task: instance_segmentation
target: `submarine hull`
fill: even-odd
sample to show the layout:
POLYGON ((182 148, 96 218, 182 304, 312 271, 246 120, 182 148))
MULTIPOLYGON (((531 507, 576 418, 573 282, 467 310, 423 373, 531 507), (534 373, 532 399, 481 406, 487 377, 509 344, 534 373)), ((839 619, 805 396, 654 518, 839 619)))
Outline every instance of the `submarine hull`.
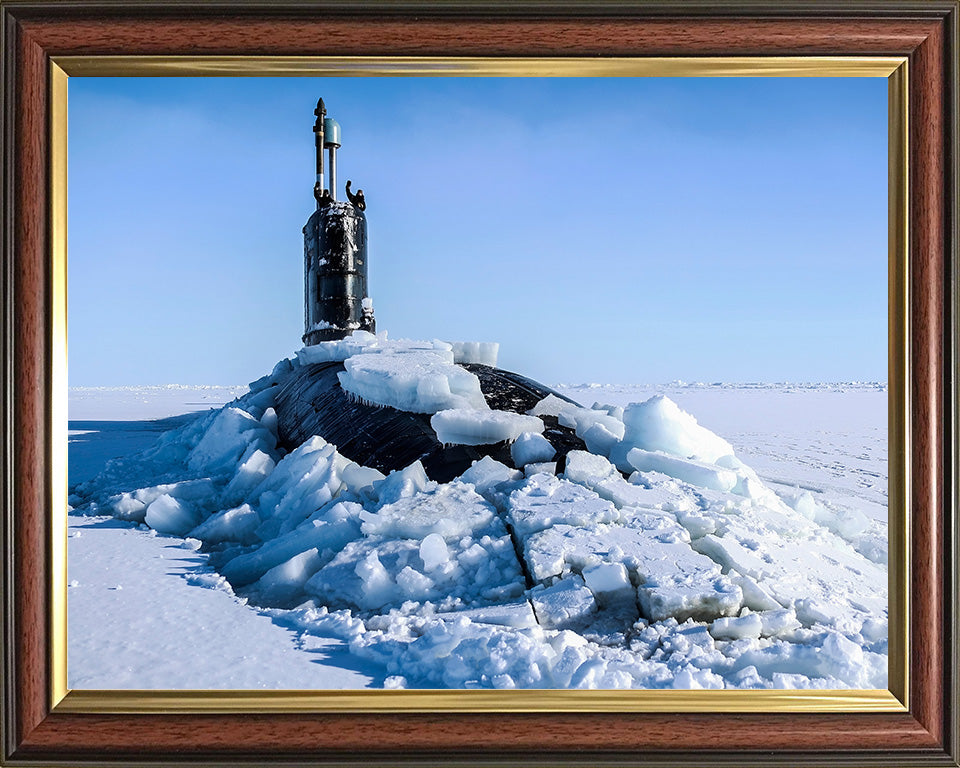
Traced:
MULTIPOLYGON (((431 415, 415 413, 358 402, 340 387, 337 374, 344 370, 343 363, 318 363, 294 369, 279 382, 275 408, 278 419, 279 445, 290 452, 316 434, 336 446, 339 453, 359 464, 375 468, 385 473, 403 468, 419 459, 430 479, 440 482, 448 482, 461 474, 476 460, 488 455, 511 467, 510 446, 506 442, 474 446, 441 444, 430 424, 431 415)), ((547 387, 513 372, 478 364, 464 364, 477 377, 485 398, 492 409, 525 413, 550 394, 572 401, 547 387)), ((572 429, 559 425, 556 417, 544 416, 545 435, 557 452, 558 471, 562 471, 567 451, 576 449, 584 450, 585 446, 572 429)))

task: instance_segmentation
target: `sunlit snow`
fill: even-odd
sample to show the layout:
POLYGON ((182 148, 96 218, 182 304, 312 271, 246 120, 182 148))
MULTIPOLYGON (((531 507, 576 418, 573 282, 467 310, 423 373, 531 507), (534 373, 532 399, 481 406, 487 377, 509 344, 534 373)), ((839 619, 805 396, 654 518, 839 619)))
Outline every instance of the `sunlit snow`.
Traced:
POLYGON ((830 474, 819 469, 770 472, 772 458, 788 461, 790 452, 759 451, 760 473, 733 446, 748 443, 715 434, 663 393, 587 385, 562 391, 583 402, 591 392, 609 402, 586 408, 549 396, 525 416, 490 410, 462 362, 496 363, 495 344, 397 341, 361 334, 302 350, 226 406, 180 420, 149 446, 109 462, 71 487, 69 677, 75 687, 239 687, 882 688, 887 676, 886 494, 882 478, 864 489, 865 500, 844 480, 834 488, 813 485, 830 474), (293 366, 328 360, 346 361, 340 385, 365 402, 434 414, 432 422, 442 442, 512 441, 513 468, 486 457, 449 484, 431 482, 418 462, 388 476, 350 461, 318 435, 286 455, 276 444, 275 381, 293 366), (210 670, 178 675, 159 659, 178 656, 180 635, 196 647, 207 623, 219 639, 210 670), (540 416, 555 415, 584 440, 589 451, 571 451, 559 476, 540 416), (112 606, 109 643, 99 626, 101 607, 112 606))

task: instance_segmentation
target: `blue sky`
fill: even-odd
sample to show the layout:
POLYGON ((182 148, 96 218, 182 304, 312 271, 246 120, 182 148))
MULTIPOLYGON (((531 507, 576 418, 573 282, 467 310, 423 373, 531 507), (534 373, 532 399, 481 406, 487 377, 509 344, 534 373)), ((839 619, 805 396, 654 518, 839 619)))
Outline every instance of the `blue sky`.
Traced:
POLYGON ((371 286, 379 329, 399 337, 501 342, 500 364, 549 384, 595 382, 883 380, 887 378, 886 333, 886 83, 885 79, 655 78, 75 78, 69 81, 69 373, 71 386, 185 383, 231 384, 252 381, 299 347, 303 323, 302 226, 313 209, 313 109, 319 95, 342 127, 343 146, 338 155, 339 195, 347 178, 366 192, 371 286))

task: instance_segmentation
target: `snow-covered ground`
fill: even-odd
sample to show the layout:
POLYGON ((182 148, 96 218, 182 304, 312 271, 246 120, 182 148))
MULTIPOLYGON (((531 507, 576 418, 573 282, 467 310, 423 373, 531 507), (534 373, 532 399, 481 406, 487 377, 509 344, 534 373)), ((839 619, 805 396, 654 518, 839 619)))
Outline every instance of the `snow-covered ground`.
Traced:
MULTIPOLYGON (((514 444, 514 459, 527 473, 484 459, 453 484, 431 484, 415 465, 388 478, 346 460, 318 439, 285 456, 276 447, 270 376, 227 409, 209 410, 247 392, 247 387, 71 389, 70 480, 78 513, 69 517, 69 684, 78 688, 630 687, 885 687, 886 678, 886 388, 880 384, 768 385, 558 386, 586 409, 541 402, 540 413, 555 411, 585 438, 590 452, 572 453, 562 477, 555 476, 531 421, 514 444)), ((369 399, 388 397, 411 409, 426 399, 457 418, 474 437, 501 412, 460 407, 476 395, 456 367, 465 354, 458 348, 444 362, 428 361, 432 387, 382 386, 384 366, 370 356, 348 367, 347 383, 369 399)), ((431 355, 428 347, 407 344, 389 354, 431 355)))

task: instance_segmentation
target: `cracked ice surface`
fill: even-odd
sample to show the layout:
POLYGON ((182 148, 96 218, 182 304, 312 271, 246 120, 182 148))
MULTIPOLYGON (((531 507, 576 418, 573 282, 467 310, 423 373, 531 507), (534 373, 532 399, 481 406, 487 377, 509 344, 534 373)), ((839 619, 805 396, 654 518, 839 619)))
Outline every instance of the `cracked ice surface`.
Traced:
MULTIPOLYGON (((96 525, 122 526, 127 541, 155 539, 188 553, 192 565, 181 574, 122 565, 126 591, 110 593, 114 603, 129 593, 146 602, 151 579, 186 579, 186 593, 217 593, 201 611, 237 610, 294 634, 298 647, 334 649, 364 674, 332 676, 318 686, 474 687, 701 687, 800 688, 885 687, 887 586, 885 526, 855 509, 822 503, 798 487, 775 487, 737 457, 731 443, 706 429, 668 398, 660 395, 632 404, 584 408, 548 397, 529 416, 553 414, 583 437, 590 451, 571 451, 562 477, 535 470, 546 451, 517 447, 512 468, 484 458, 452 483, 436 484, 415 464, 387 476, 347 460, 318 435, 286 455, 277 446, 272 383, 295 362, 283 361, 244 396, 168 431, 147 449, 109 463, 100 475, 74 487, 71 504, 96 525)), ((397 342, 389 353, 380 337, 369 336, 321 353, 359 360, 434 357, 438 365, 455 367, 452 347, 439 342, 397 342)), ((157 674, 90 675, 95 649, 73 630, 70 653, 71 684, 95 680, 104 687, 165 687, 157 674)), ((236 639, 224 636, 225 656, 215 665, 237 687, 271 685, 244 672, 247 655, 227 653, 236 639)), ((172 621, 191 622, 183 595, 170 593, 172 621)), ((166 649, 180 630, 161 623, 149 629, 166 649)), ((405 380, 403 392, 422 392, 417 376, 405 380)), ((272 685, 290 688, 290 675, 277 674, 272 685)), ((432 379, 421 388, 430 397, 442 388, 432 379)), ((257 629, 258 643, 284 642, 257 629)), ((81 582, 74 605, 87 605, 81 582)))

